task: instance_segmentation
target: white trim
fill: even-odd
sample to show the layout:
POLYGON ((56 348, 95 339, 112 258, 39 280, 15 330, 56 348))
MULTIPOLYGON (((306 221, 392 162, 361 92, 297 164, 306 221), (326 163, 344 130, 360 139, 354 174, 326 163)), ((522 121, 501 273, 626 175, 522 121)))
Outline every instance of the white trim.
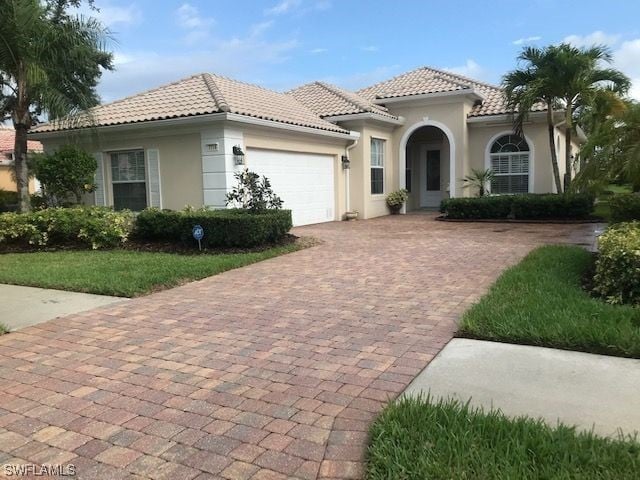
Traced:
MULTIPOLYGON (((496 124, 494 125, 485 125, 488 126, 493 126, 501 124, 513 124, 514 113, 505 113, 503 114, 484 115, 478 116, 472 116, 467 118, 467 123, 485 123, 496 124)), ((545 109, 544 111, 537 111, 529 113, 524 123, 535 123, 546 122, 547 113, 545 109)), ((562 112, 554 111, 554 117, 559 120, 564 118, 562 112)))
MULTIPOLYGON (((529 147, 529 166, 528 193, 534 193, 534 188, 535 184, 534 180, 535 168, 535 146, 531 139, 527 135, 523 134, 523 136, 529 147)), ((492 136, 485 147, 485 169, 491 168, 491 148, 494 142, 499 138, 506 135, 516 135, 512 130, 504 130, 492 136)))
POLYGON ((357 132, 341 132, 326 130, 319 128, 300 126, 272 120, 268 120, 231 113, 214 113, 169 119, 150 120, 141 122, 129 123, 91 127, 76 128, 44 132, 39 132, 35 131, 29 134, 29 138, 34 139, 42 139, 54 137, 84 130, 89 130, 96 129, 100 131, 115 131, 137 129, 151 128, 159 126, 167 126, 197 124, 226 120, 241 123, 256 125, 299 132, 314 135, 327 136, 336 138, 353 139, 360 134, 357 132))
POLYGON ((148 207, 154 207, 152 199, 152 185, 151 170, 152 172, 151 163, 151 157, 149 152, 155 152, 156 157, 157 171, 157 182, 158 208, 163 209, 163 203, 162 197, 161 166, 159 149, 155 148, 145 150, 146 170, 146 175, 148 182, 146 186, 147 188, 148 202, 148 207))
MULTIPOLYGON (((406 182, 405 172, 406 166, 406 149, 408 141, 413 133, 420 128, 427 126, 432 126, 438 128, 444 133, 448 140, 449 144, 450 182, 449 191, 451 199, 456 196, 456 147, 453 132, 444 124, 437 121, 425 118, 421 121, 414 124, 409 128, 405 132, 401 138, 400 143, 398 167, 399 167, 399 189, 406 188, 405 182, 406 182)), ((403 208, 402 213, 406 213, 406 204, 403 208)))
POLYGON ((389 117, 383 115, 370 112, 362 112, 364 113, 349 114, 337 115, 324 117, 324 120, 332 122, 348 121, 359 120, 372 120, 395 125, 403 125, 405 121, 404 117, 399 117, 395 118, 389 117))
POLYGON ((466 89, 451 91, 429 93, 383 98, 375 98, 372 103, 379 104, 397 103, 408 102, 412 102, 416 100, 439 98, 446 97, 469 96, 477 100, 484 100, 485 96, 475 89, 472 88, 466 89))

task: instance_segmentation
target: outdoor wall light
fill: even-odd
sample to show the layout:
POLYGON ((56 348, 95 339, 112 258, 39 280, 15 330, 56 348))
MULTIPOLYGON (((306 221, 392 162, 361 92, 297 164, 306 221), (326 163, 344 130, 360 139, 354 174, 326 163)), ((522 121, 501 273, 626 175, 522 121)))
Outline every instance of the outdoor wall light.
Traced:
POLYGON ((244 159, 245 155, 240 145, 236 145, 232 148, 235 165, 244 165, 245 163, 244 159))
POLYGON ((350 161, 348 157, 347 156, 341 156, 342 166, 344 170, 350 169, 350 161))

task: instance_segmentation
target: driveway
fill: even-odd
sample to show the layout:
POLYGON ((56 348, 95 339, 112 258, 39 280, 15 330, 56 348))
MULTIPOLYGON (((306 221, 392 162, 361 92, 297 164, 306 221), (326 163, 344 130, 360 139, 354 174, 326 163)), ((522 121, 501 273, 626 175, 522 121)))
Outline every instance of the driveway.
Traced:
POLYGON ((460 313, 481 296, 504 268, 515 263, 537 244, 565 242, 588 243, 591 226, 436 223, 430 215, 410 215, 355 222, 330 223, 296 229, 297 234, 322 238, 322 245, 152 295, 43 323, 0 338, 0 452, 0 463, 74 464, 79 478, 98 479, 135 478, 202 480, 209 478, 360 478, 368 425, 385 403, 403 390, 453 336, 460 313))

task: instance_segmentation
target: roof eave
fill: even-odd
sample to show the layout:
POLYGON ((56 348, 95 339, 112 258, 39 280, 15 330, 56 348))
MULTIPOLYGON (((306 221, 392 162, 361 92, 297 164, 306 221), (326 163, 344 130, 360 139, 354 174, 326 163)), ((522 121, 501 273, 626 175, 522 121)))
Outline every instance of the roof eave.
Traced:
POLYGON ((324 117, 325 120, 332 122, 338 122, 360 120, 371 120, 398 126, 399 125, 403 125, 405 121, 404 117, 394 117, 382 115, 371 112, 360 112, 362 113, 346 114, 336 115, 324 117))
MULTIPOLYGON (((510 113, 491 114, 483 115, 469 116, 467 119, 467 123, 513 123, 513 112, 510 113)), ((546 111, 532 111, 528 116, 528 120, 532 122, 536 123, 540 121, 546 121, 546 111)))
POLYGON ((395 97, 377 98, 373 100, 373 103, 380 105, 394 103, 405 103, 420 100, 439 99, 445 97, 451 97, 466 96, 473 100, 483 100, 486 98, 480 92, 475 89, 471 88, 469 89, 465 89, 449 91, 399 96, 395 97))

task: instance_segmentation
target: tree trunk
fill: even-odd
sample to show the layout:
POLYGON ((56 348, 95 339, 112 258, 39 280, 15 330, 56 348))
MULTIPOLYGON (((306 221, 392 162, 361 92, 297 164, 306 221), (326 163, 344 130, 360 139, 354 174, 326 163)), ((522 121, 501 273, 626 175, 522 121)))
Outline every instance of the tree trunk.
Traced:
POLYGON ((556 147, 555 142, 555 130, 553 116, 553 109, 548 101, 547 117, 549 141, 552 165, 553 172, 556 188, 558 193, 562 193, 563 189, 559 171, 556 147))
POLYGON ((571 183, 572 175, 571 176, 572 168, 571 150, 572 142, 572 110, 571 105, 568 101, 565 112, 565 164, 564 187, 565 191, 569 191, 569 188, 571 183))
POLYGON ((23 213, 29 212, 31 208, 29 189, 29 175, 27 161, 27 137, 28 127, 21 123, 14 124, 15 131, 14 154, 17 189, 19 196, 19 211, 23 213))

